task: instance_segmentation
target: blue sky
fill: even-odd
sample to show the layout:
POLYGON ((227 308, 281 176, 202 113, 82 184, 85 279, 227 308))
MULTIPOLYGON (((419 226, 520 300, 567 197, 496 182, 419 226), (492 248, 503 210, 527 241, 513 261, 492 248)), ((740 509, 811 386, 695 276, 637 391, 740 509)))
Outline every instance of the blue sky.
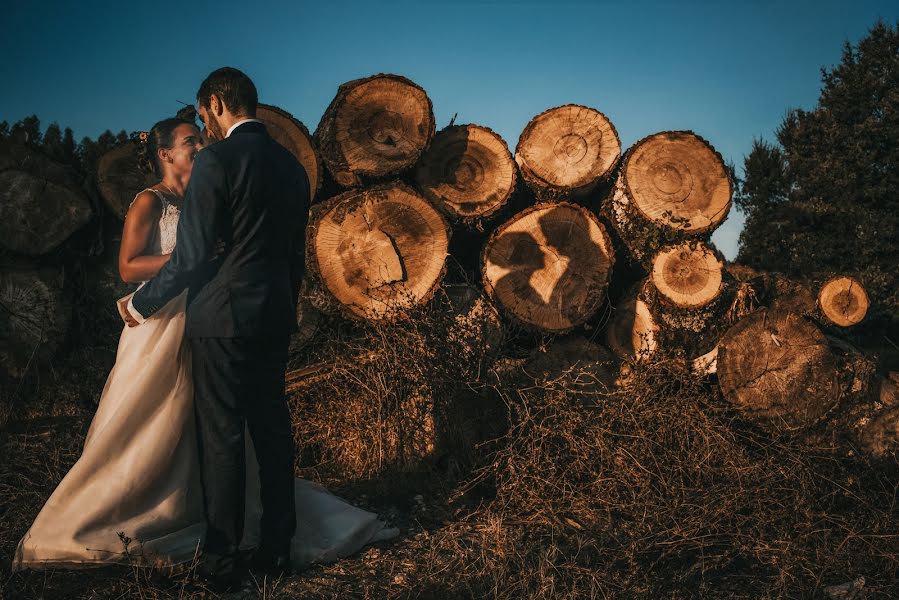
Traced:
MULTIPOLYGON (((423 85, 433 102, 438 129, 458 113, 457 122, 485 124, 503 136, 512 150, 528 119, 549 107, 567 103, 585 104, 603 111, 616 126, 624 149, 648 134, 667 129, 692 129, 707 139, 740 170, 754 137, 772 138, 788 107, 813 108, 820 90, 820 69, 838 63, 843 41, 857 42, 879 17, 894 25, 899 17, 899 2, 775 2, 699 1, 671 2, 469 1, 468 2, 222 2, 17 2, 4 8, 0 31, 0 119, 13 122, 35 112, 45 126, 54 121, 73 128, 77 138, 106 130, 139 130, 176 111, 180 101, 192 102, 199 82, 213 69, 227 64, 243 69, 255 80, 262 101, 283 107, 313 130, 340 82, 380 72, 400 73, 423 85)), ((735 209, 713 239, 730 259, 735 255, 742 219, 735 209)))

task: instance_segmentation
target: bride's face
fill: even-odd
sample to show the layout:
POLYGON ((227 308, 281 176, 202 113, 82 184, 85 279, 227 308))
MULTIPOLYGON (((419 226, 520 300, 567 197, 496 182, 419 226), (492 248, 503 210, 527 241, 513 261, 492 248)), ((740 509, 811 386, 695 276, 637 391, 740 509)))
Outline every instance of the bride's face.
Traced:
POLYGON ((173 133, 174 142, 172 147, 165 150, 166 155, 164 164, 173 170, 175 175, 190 174, 195 157, 203 147, 200 131, 195 125, 185 123, 177 127, 173 133))

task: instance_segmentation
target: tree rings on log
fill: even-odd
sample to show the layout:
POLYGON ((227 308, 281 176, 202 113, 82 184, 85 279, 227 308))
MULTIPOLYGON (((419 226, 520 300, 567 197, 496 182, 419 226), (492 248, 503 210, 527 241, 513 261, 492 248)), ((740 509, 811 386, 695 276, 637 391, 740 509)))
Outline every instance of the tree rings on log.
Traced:
POLYGON ((706 238, 726 217, 731 205, 732 183, 721 157, 705 140, 689 131, 660 132, 643 139, 625 153, 613 191, 611 201, 602 208, 617 231, 632 257, 649 271, 655 252, 662 247, 689 239, 706 238))
POLYGON ((309 180, 310 190, 310 200, 315 197, 322 184, 322 169, 320 156, 305 125, 290 114, 280 108, 265 104, 258 104, 256 118, 264 123, 270 136, 293 154, 305 169, 309 180))
POLYGON ((476 125, 459 125, 445 128, 437 134, 428 150, 424 154, 417 168, 415 179, 424 196, 454 220, 472 224, 492 215, 504 205, 515 189, 517 176, 517 167, 506 144, 500 136, 488 128, 476 125))
POLYGON ((409 310, 429 299, 443 276, 450 232, 448 224, 442 214, 410 187, 400 183, 388 183, 365 189, 348 191, 314 208, 307 238, 307 252, 311 269, 345 312, 353 317, 371 320, 406 318, 409 310))
POLYGON ((550 109, 534 117, 525 128, 520 137, 515 152, 515 159, 519 166, 523 179, 541 200, 551 201, 582 195, 594 189, 598 182, 608 179, 621 154, 621 145, 615 128, 606 116, 597 110, 583 106, 571 104, 550 109))
POLYGON ((0 373, 7 377, 16 378, 24 376, 31 365, 44 363, 52 357, 65 337, 71 315, 71 305, 65 299, 60 288, 59 276, 50 271, 5 270, 0 272, 0 373))
POLYGON ((369 179, 381 178, 399 173, 415 164, 434 137, 435 123, 431 102, 424 90, 409 79, 396 75, 381 74, 351 81, 341 85, 335 97, 325 112, 314 135, 324 162, 336 182, 343 187, 357 187, 369 179))
POLYGON ((50 181, 41 176, 17 170, 0 171, 0 239, 3 246, 14 252, 31 256, 43 255, 57 247, 90 220, 92 215, 91 207, 80 191, 50 181))
POLYGON ((142 172, 138 165, 137 145, 131 141, 126 141, 107 152, 99 160, 97 170, 97 186, 101 196, 109 209, 122 220, 125 216, 131 204, 139 192, 153 185, 158 182, 158 178, 153 175, 142 172))
POLYGON ((753 313, 730 328, 719 344, 717 372, 722 392, 726 398, 748 416, 759 419, 776 429, 792 430, 812 426, 835 406, 840 396, 840 389, 835 359, 824 335, 813 323, 792 312, 776 312, 763 309, 753 313))
POLYGON ((863 285, 855 278, 848 276, 838 276, 829 279, 820 288, 817 299, 817 304, 824 317, 832 323, 841 327, 847 327, 857 324, 863 320, 870 305, 869 299, 863 285))
POLYGON ((663 248, 655 256, 650 277, 657 291, 666 300, 679 308, 698 308, 709 303, 721 294, 723 287, 723 262, 710 247, 702 242, 694 241, 663 248))
POLYGON ((658 327, 645 301, 638 296, 639 288, 635 287, 623 295, 618 303, 606 328, 606 343, 610 350, 622 361, 644 362, 650 359, 656 351, 657 345, 658 327))
POLYGON ((583 323, 600 307, 604 299, 614 258, 611 242, 604 227, 594 215, 582 207, 567 203, 541 203, 522 211, 498 228, 487 241, 482 256, 482 274, 486 290, 510 317, 523 324, 547 332, 565 331, 583 323))
POLYGON ((655 134, 641 140, 626 154, 621 173, 625 188, 637 211, 649 221, 690 233, 701 233, 713 230, 725 219, 730 208, 732 196, 732 184, 722 158, 706 140, 689 131, 673 131, 655 134))

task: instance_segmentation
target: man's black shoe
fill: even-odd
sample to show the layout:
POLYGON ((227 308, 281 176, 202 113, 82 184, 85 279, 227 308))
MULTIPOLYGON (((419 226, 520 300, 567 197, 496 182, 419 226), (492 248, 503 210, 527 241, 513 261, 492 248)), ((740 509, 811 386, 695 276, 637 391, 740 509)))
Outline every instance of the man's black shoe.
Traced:
POLYGON ((274 554, 268 551, 260 549, 253 554, 250 564, 250 570, 255 574, 263 574, 275 578, 280 578, 290 575, 292 569, 289 554, 274 554))

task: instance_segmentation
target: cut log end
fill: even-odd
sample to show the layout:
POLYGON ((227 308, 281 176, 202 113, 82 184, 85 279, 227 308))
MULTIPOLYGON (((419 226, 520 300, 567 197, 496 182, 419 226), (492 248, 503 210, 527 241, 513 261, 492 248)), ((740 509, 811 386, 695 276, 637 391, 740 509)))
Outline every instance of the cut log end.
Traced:
POLYGON ((712 230, 726 218, 731 204, 732 184, 721 156, 702 138, 689 131, 675 131, 655 134, 640 141, 627 153, 622 170, 622 176, 629 195, 636 209, 643 217, 651 222, 688 233, 699 233, 712 230))
POLYGON ((448 224, 440 213, 429 203, 406 185, 394 183, 341 194, 314 211, 308 250, 311 265, 326 288, 351 316, 372 320, 401 318, 413 307, 428 300, 442 277, 449 238, 448 224))
POLYGON ((606 342, 609 348, 620 360, 642 362, 650 359, 655 353, 657 346, 658 327, 647 305, 638 295, 639 288, 635 288, 624 295, 616 306, 606 330, 606 342))
POLYGON ((270 136, 294 155, 306 171, 309 182, 310 194, 310 199, 315 197, 322 184, 322 171, 321 160, 317 149, 305 125, 288 113, 277 107, 264 104, 258 104, 256 117, 264 123, 270 136))
POLYGON ((413 165, 431 142, 435 131, 435 122, 431 102, 424 90, 413 82, 401 76, 382 74, 345 83, 340 87, 336 96, 325 112, 315 134, 324 161, 339 186, 350 187, 361 185, 363 178, 381 178, 398 173, 413 165))
POLYGON ((416 172, 416 182, 424 195, 454 220, 471 221, 481 219, 491 215, 503 206, 515 189, 517 167, 503 139, 488 128, 475 125, 464 125, 446 128, 437 135, 427 152, 423 156, 416 172))
POLYGON ((44 363, 52 357, 64 338, 67 330, 71 314, 71 305, 65 299, 59 287, 58 275, 43 271, 15 271, 0 271, 0 374, 6 377, 17 378, 24 376, 31 366, 44 363))
POLYGON ((811 426, 831 410, 839 399, 840 391, 835 360, 825 337, 813 323, 794 313, 769 311, 763 308, 735 324, 724 336, 719 344, 717 372, 722 392, 727 399, 745 413, 776 429, 794 430, 811 426))
POLYGON ((651 275, 652 281, 662 298, 678 307, 685 308, 696 308, 707 305, 721 294, 723 287, 723 263, 707 245, 701 242, 688 242, 665 248, 659 251, 654 260, 651 275))
POLYGON ((532 119, 521 134, 515 153, 515 159, 521 170, 523 178, 539 197, 575 195, 584 193, 593 188, 598 181, 609 176, 621 153, 621 145, 615 128, 606 116, 594 109, 577 105, 565 105, 547 110, 532 119))
POLYGON ((542 203, 534 206, 516 215, 496 230, 486 244, 482 258, 482 272, 485 288, 510 317, 519 322, 542 331, 557 332, 568 330, 586 321, 602 305, 614 259, 611 242, 603 226, 594 215, 582 207, 566 203, 542 203))
POLYGON ((870 302, 863 285, 855 278, 848 276, 839 276, 830 279, 821 286, 817 300, 819 306, 826 319, 839 327, 849 327, 862 321, 866 315, 870 302))

